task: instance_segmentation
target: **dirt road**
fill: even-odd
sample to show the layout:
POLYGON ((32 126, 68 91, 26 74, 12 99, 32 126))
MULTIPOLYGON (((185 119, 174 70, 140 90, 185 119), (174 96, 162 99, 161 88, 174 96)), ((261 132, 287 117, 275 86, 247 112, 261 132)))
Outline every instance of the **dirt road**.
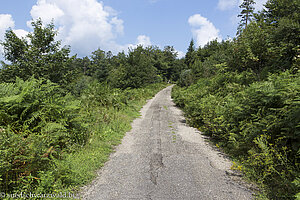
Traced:
POLYGON ((195 129, 190 127, 186 124, 181 112, 173 103, 170 95, 172 86, 170 86, 160 92, 151 100, 145 105, 141 111, 142 116, 133 122, 131 131, 127 133, 122 142, 116 149, 115 153, 111 155, 110 161, 99 171, 99 177, 88 186, 83 189, 82 196, 83 199, 91 199, 108 200, 112 199, 121 200, 133 199, 140 200, 210 200, 226 200, 240 200, 252 198, 251 192, 245 187, 237 182, 233 181, 226 173, 230 168, 232 164, 227 160, 217 151, 212 149, 205 140, 203 136, 195 129))

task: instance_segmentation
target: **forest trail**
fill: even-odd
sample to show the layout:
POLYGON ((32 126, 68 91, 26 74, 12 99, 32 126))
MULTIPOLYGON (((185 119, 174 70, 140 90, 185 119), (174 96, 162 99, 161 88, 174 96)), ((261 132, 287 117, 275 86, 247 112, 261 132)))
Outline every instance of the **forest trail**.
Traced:
POLYGON ((110 159, 99 172, 99 176, 89 185, 83 188, 81 195, 82 199, 117 200, 125 200, 129 199, 144 200, 189 200, 193 199, 202 200, 216 199, 225 200, 236 200, 252 199, 252 192, 239 182, 233 180, 230 176, 226 175, 231 166, 231 162, 224 157, 221 153, 211 147, 202 135, 195 129, 190 127, 186 124, 181 112, 171 100, 171 95, 172 85, 161 91, 142 108, 141 113, 141 117, 135 120, 132 124, 132 130, 126 134, 120 145, 116 147, 116 152, 111 155, 110 159))

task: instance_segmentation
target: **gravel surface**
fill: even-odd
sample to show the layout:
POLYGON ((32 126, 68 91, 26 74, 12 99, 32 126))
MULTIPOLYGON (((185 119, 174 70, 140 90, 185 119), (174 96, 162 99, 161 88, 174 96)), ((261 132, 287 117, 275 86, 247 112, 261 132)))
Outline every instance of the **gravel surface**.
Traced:
POLYGON ((230 168, 232 164, 218 151, 211 147, 200 132, 193 128, 189 127, 186 123, 181 111, 173 103, 170 96, 172 85, 161 91, 142 108, 141 113, 141 117, 135 120, 132 124, 132 130, 126 134, 122 141, 103 168, 98 172, 99 176, 89 185, 83 188, 81 194, 82 199, 117 200, 125 200, 129 199, 144 200, 183 200, 188 199, 211 200, 237 200, 252 199, 252 192, 240 181, 234 180, 230 168))

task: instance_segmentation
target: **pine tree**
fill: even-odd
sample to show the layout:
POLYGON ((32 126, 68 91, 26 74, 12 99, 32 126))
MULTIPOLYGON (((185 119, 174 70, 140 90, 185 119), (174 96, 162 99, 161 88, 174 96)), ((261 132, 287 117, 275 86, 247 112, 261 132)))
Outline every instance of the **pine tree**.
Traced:
POLYGON ((243 29, 247 29, 247 27, 253 16, 254 8, 255 1, 253 0, 243 0, 243 2, 239 7, 242 9, 240 14, 237 16, 242 18, 239 25, 238 29, 238 33, 236 34, 240 34, 243 29))
POLYGON ((188 66, 192 63, 193 55, 195 51, 194 42, 194 40, 192 39, 189 46, 187 50, 187 52, 185 56, 185 64, 188 66))

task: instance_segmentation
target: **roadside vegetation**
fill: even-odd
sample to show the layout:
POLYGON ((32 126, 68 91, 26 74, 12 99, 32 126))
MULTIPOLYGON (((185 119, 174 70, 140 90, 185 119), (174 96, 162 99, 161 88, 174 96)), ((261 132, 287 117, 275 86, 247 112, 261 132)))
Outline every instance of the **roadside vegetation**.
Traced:
POLYGON ((266 4, 266 9, 259 13, 253 13, 253 0, 244 0, 241 6, 242 10, 240 17, 242 18, 236 38, 222 42, 212 41, 205 46, 195 49, 192 40, 185 58, 188 68, 181 73, 178 86, 174 88, 172 95, 176 104, 182 108, 190 124, 211 137, 217 146, 223 148, 238 164, 232 168, 242 170, 249 179, 257 183, 260 189, 259 199, 300 199, 300 173, 299 169, 300 143, 300 73, 299 69, 300 43, 300 1, 282 0, 269 0, 266 4))
POLYGON ((172 96, 176 104, 183 109, 190 125, 194 126, 210 137, 216 145, 228 153, 235 161, 234 169, 239 169, 260 188, 259 199, 300 199, 300 172, 299 168, 300 144, 300 18, 300 4, 298 0, 268 0, 264 11, 255 14, 253 7, 254 0, 244 0, 241 6, 241 21, 235 38, 222 41, 212 41, 203 47, 196 48, 192 39, 184 59, 177 59, 177 53, 172 46, 167 46, 162 50, 155 46, 144 47, 140 46, 130 49, 127 53, 121 52, 116 55, 97 48, 90 56, 82 58, 70 55, 70 46, 61 47, 61 42, 54 40, 57 33, 53 24, 44 25, 41 20, 32 21, 33 31, 24 38, 18 38, 12 30, 7 30, 2 44, 6 61, 1 63, 0 72, 0 191, 6 194, 19 194, 23 193, 44 194, 76 193, 78 188, 92 180, 96 171, 106 162, 115 145, 119 144, 123 136, 130 128, 131 121, 138 116, 141 106, 150 98, 170 82, 177 83, 172 92, 172 96))

